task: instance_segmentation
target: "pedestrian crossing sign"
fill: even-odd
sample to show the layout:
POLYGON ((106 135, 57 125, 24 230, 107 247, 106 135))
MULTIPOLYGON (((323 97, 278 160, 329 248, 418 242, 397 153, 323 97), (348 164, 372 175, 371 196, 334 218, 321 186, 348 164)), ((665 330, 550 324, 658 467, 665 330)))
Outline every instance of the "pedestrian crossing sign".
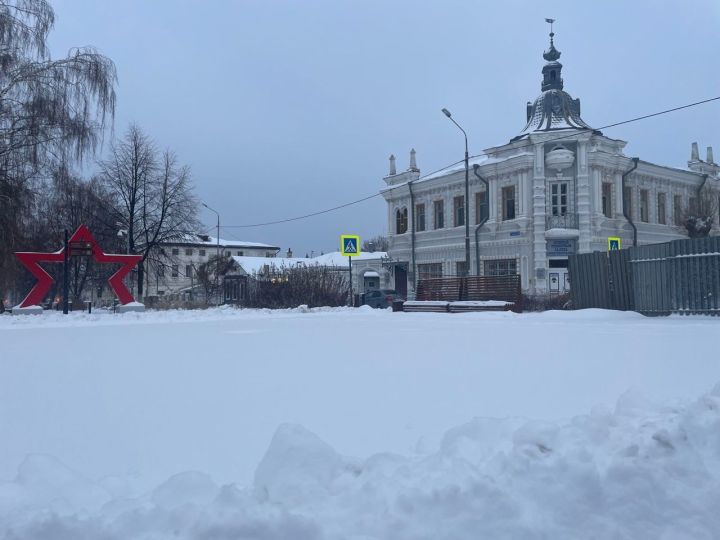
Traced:
POLYGON ((360 237, 356 235, 341 235, 341 252, 343 256, 347 256, 349 257, 356 256, 360 254, 360 237))
POLYGON ((618 237, 608 237, 608 251, 620 250, 621 243, 621 239, 618 237))

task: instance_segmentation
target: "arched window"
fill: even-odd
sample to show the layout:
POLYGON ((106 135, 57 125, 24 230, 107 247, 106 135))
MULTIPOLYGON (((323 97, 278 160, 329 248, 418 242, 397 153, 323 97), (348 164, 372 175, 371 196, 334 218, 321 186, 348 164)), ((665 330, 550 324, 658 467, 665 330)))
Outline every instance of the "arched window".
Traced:
POLYGON ((551 79, 553 82, 556 78, 556 73, 553 69, 551 72, 551 79))
POLYGON ((402 234, 407 232, 408 214, 407 208, 406 208, 396 210, 396 234, 402 234))

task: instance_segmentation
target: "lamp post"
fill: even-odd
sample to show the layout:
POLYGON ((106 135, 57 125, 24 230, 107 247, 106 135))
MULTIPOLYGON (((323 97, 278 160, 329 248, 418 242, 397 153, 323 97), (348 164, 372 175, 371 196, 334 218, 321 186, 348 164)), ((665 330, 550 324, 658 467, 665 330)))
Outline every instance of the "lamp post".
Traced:
POLYGON ((217 236, 216 240, 217 246, 217 255, 215 277, 215 283, 217 295, 217 305, 219 306, 221 303, 220 299, 221 297, 219 290, 219 280, 220 258, 220 216, 218 212, 204 203, 201 203, 203 207, 215 213, 217 217, 217 236))
POLYGON ((467 135, 465 131, 452 117, 450 111, 443 107, 442 111, 460 130, 463 133, 465 141, 465 155, 464 159, 465 171, 465 201, 463 210, 463 214, 465 225, 465 269, 463 277, 469 275, 470 269, 470 244, 469 221, 469 214, 468 210, 469 206, 469 159, 467 135))

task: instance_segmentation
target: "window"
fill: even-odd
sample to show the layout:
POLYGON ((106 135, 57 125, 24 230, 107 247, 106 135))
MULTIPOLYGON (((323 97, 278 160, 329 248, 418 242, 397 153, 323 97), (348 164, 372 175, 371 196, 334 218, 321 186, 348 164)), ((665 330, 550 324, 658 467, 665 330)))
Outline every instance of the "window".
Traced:
POLYGON ((407 208, 405 208, 396 210, 396 234, 402 234, 407 232, 407 220, 408 216, 407 212, 407 208))
POLYGON ((649 222, 649 194, 648 190, 642 189, 640 192, 640 220, 645 223, 649 222))
POLYGON ((515 219, 515 187, 513 186, 502 187, 503 216, 503 220, 510 220, 515 219))
POLYGON ((467 268, 466 261, 457 261, 456 264, 456 276, 461 277, 463 277, 467 275, 467 268))
POLYGON ((185 268, 185 276, 189 278, 192 278, 192 266, 190 265, 186 265, 185 268))
POLYGON ((657 219, 659 224, 666 224, 666 193, 657 193, 657 219))
POLYGON ((202 257, 206 256, 206 250, 202 249, 199 250, 199 255, 202 257))
POLYGON ((551 214, 554 216, 563 216, 567 214, 567 194, 568 184, 564 182, 560 183, 555 182, 551 184, 551 214))
POLYGON ((464 213, 465 215, 464 206, 464 196, 457 196, 453 198, 454 221, 454 227, 462 226, 465 224, 464 213))
POLYGON ((166 253, 164 248, 160 248, 160 253, 161 255, 165 255, 166 253))
POLYGON ((612 218, 613 216, 612 211, 612 183, 602 183, 602 212, 605 217, 612 218))
POLYGON ((433 205, 434 213, 434 229, 439 229, 444 228, 444 201, 438 200, 439 201, 434 201, 433 205))
POLYGON ((425 231, 425 204, 416 204, 416 231, 425 231))
POLYGON ((243 256, 244 254, 244 252, 242 251, 237 251, 237 256, 243 256))
POLYGON ((623 188, 623 197, 624 213, 628 216, 632 218, 633 217, 632 204, 632 189, 629 185, 623 188))
POLYGON ((418 264, 418 279, 425 279, 438 278, 442 277, 442 263, 429 263, 425 264, 418 264))
POLYGON ((690 197, 689 200, 689 211, 690 215, 695 216, 697 216, 699 212, 699 208, 698 201, 697 197, 690 197))
POLYGON ((674 195, 673 201, 673 205, 674 221, 675 225, 682 225, 682 195, 674 195))
POLYGON ((192 256, 193 252, 194 251, 190 248, 186 248, 185 251, 185 255, 188 256, 192 256))
POLYGON ((179 276, 179 266, 177 265, 172 265, 171 268, 171 276, 175 278, 179 276))
POLYGON ((488 219, 489 215, 489 208, 487 202, 486 191, 482 191, 475 194, 475 203, 476 207, 475 212, 475 224, 479 224, 483 221, 488 219))
POLYGON ((513 275, 517 274, 517 264, 516 259, 501 259, 497 260, 493 260, 485 261, 484 266, 485 271, 483 275, 490 276, 496 276, 513 275))
POLYGON ((179 248, 173 248, 172 251, 172 255, 175 256, 179 255, 179 248))
POLYGON ((157 269, 157 276, 161 278, 164 277, 165 273, 165 269, 164 265, 160 265, 157 269))

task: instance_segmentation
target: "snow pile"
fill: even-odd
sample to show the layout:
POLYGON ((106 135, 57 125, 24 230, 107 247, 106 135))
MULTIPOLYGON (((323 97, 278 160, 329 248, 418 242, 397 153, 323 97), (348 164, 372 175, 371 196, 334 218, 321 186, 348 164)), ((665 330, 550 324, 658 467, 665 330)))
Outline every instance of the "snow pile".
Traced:
POLYGON ((478 418, 447 432, 435 453, 411 455, 377 454, 364 460, 344 457, 315 435, 299 425, 285 424, 278 428, 256 472, 253 487, 217 486, 208 476, 197 472, 180 473, 142 497, 126 498, 109 482, 92 483, 49 457, 31 456, 21 465, 15 481, 0 485, 0 538, 107 539, 143 538, 347 539, 562 539, 712 539, 720 536, 720 385, 694 402, 656 406, 629 392, 619 399, 614 411, 600 408, 566 422, 543 422, 512 418, 504 419, 478 418))

